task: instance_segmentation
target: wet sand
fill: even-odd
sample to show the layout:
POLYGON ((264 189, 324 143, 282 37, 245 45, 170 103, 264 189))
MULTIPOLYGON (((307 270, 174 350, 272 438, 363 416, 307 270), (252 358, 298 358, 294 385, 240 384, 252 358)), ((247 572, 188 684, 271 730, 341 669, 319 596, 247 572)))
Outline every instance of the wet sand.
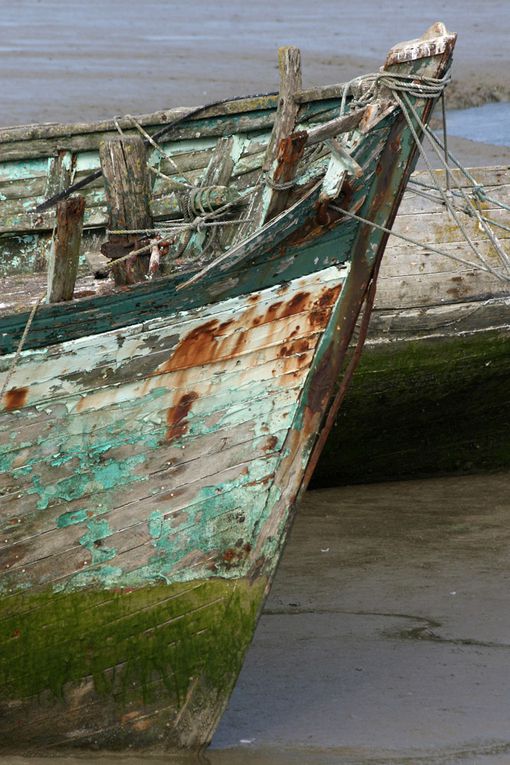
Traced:
POLYGON ((381 65, 390 46, 399 41, 418 36, 438 18, 459 35, 453 72, 455 78, 448 95, 451 108, 510 98, 509 63, 510 7, 506 0, 485 0, 484 4, 452 0, 447 3, 437 0, 410 0, 385 3, 374 0, 339 5, 335 0, 291 0, 234 3, 230 0, 217 0, 213 6, 203 0, 192 3, 170 3, 163 0, 89 0, 85 3, 80 0, 20 0, 3 4, 0 31, 0 87, 2 94, 1 125, 48 121, 90 120, 118 114, 147 112, 176 105, 201 103, 228 96, 276 89, 277 85, 276 47, 282 44, 295 44, 302 48, 305 85, 343 81, 381 65))
POLYGON ((510 473, 360 486, 309 492, 298 514, 280 568, 229 707, 214 739, 210 764, 249 763, 332 763, 336 765, 465 763, 471 765, 508 764, 510 760, 510 561, 510 473))

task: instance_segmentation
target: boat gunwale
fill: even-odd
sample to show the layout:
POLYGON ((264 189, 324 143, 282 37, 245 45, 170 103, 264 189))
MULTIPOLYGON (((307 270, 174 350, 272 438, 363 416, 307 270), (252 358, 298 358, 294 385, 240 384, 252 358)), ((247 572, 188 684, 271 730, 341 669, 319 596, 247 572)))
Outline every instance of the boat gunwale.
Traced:
MULTIPOLYGON (((134 116, 140 126, 149 126, 166 122, 170 123, 174 120, 187 119, 194 121, 215 117, 225 117, 237 114, 277 109, 278 92, 270 92, 262 94, 229 98, 208 105, 188 106, 179 106, 168 109, 134 116)), ((133 129, 132 116, 123 116, 116 119, 112 118, 90 122, 62 123, 63 122, 39 123, 0 127, 0 144, 63 137, 116 130, 118 125, 123 129, 133 129)), ((301 105, 314 102, 339 98, 342 94, 346 83, 338 83, 301 90, 296 95, 296 101, 301 105)))

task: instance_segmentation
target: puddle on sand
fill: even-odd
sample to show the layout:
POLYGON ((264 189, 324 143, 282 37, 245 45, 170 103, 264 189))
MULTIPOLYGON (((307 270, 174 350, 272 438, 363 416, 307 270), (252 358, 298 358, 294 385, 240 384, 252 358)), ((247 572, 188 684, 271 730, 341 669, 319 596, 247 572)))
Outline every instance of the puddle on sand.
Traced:
POLYGON ((452 135, 478 142, 501 146, 510 146, 510 102, 499 102, 486 104, 482 106, 465 109, 447 111, 447 131, 452 135))

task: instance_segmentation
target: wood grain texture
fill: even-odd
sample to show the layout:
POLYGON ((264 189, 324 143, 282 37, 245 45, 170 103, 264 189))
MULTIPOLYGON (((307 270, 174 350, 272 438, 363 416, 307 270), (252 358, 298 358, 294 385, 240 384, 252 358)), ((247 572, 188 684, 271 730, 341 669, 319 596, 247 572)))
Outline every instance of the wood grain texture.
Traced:
MULTIPOLYGON (((475 255, 465 240, 451 216, 447 213, 441 203, 417 194, 421 186, 409 186, 404 197, 393 230, 397 233, 412 237, 422 243, 422 247, 403 242, 397 238, 390 237, 379 279, 376 310, 397 312, 416 307, 426 308, 451 303, 464 303, 469 300, 477 301, 510 295, 510 286, 493 275, 479 270, 478 265, 485 265, 475 255), (439 248, 446 256, 427 250, 427 244, 439 248), (463 258, 468 263, 458 263, 448 256, 463 258)), ((497 224, 492 229, 508 252, 509 232, 497 225, 510 226, 510 213, 498 206, 498 202, 508 205, 510 201, 510 168, 502 167, 470 168, 468 172, 483 189, 488 199, 478 203, 482 214, 497 224)), ((492 267, 500 268, 499 258, 485 231, 473 219, 461 214, 463 222, 482 258, 492 267)), ((453 170, 452 190, 463 189, 469 196, 473 186, 459 171, 453 170)), ((433 185, 427 173, 421 170, 412 176, 418 184, 433 185)), ((445 189, 445 172, 437 170, 434 180, 445 189)))
POLYGON ((266 501, 261 478, 271 474, 297 405, 299 394, 311 363, 316 343, 328 320, 345 275, 333 268, 279 287, 197 310, 192 315, 176 315, 130 332, 116 331, 23 357, 4 399, 4 413, 0 418, 3 439, 1 465, 9 478, 0 500, 3 533, 10 544, 3 544, 0 556, 4 584, 10 590, 30 580, 32 587, 60 586, 71 576, 74 582, 98 581, 140 583, 157 559, 156 577, 182 571, 181 556, 190 556, 190 543, 204 559, 234 545, 241 535, 250 546, 266 501), (154 541, 149 528, 156 515, 168 529, 154 561, 154 541), (244 523, 232 525, 227 516, 237 509, 244 511, 244 523), (216 488, 210 498, 206 487, 212 480, 216 488), (252 500, 249 485, 254 481, 257 488, 252 500), (207 506, 203 529, 198 519, 207 506), (88 370, 89 358, 95 358, 96 368, 88 370), (231 496, 233 506, 225 505, 224 494, 231 496))
MULTIPOLYGON (((140 230, 152 228, 153 222, 150 207, 151 187, 147 165, 147 152, 142 136, 123 136, 100 143, 99 152, 104 181, 108 216, 108 227, 111 231, 120 230, 140 230)), ((116 285, 134 284, 146 277, 148 263, 148 256, 134 256, 112 267, 116 285)), ((114 259, 125 256, 132 250, 139 249, 142 235, 138 234, 129 235, 111 235, 102 248, 102 253, 108 257, 114 259)))
POLYGON ((82 196, 76 195, 59 203, 57 209, 57 224, 53 237, 49 257, 48 270, 47 303, 55 303, 72 299, 78 270, 85 201, 82 196))
MULTIPOLYGON (((110 295, 85 297, 70 305, 45 306, 37 311, 18 359, 15 348, 28 319, 26 311, 2 317, 0 330, 2 380, 9 374, 0 414, 0 467, 5 477, 0 498, 1 535, 0 564, 0 643, 5 651, 0 659, 0 733, 12 743, 17 713, 28 728, 21 745, 95 744, 105 748, 199 746, 207 742, 226 702, 297 505, 336 410, 336 388, 356 322, 384 249, 386 236, 320 204, 321 182, 329 157, 323 150, 295 179, 288 209, 257 230, 209 266, 121 289, 110 295), (49 727, 56 697, 64 704, 57 724, 49 727)), ((375 113, 352 132, 349 148, 364 177, 353 175, 341 201, 376 223, 392 224, 415 153, 403 116, 396 110, 375 113)), ((202 156, 193 170, 197 187, 214 170, 218 135, 232 136, 231 153, 255 139, 257 148, 233 161, 245 161, 238 188, 254 188, 275 115, 265 101, 248 112, 205 117, 175 128, 167 142, 190 153, 192 135, 202 156)), ((77 172, 88 172, 97 161, 95 141, 106 134, 87 135, 88 127, 68 146, 77 172)), ((339 94, 332 103, 316 101, 294 107, 293 128, 332 120, 339 94)), ((447 56, 403 64, 404 71, 442 75, 447 56)), ((27 176, 32 180, 36 155, 63 137, 40 134, 34 138, 27 176)), ((97 186, 89 191, 102 216, 102 188, 97 186)), ((432 105, 418 101, 417 108, 426 118, 432 105)), ((21 180, 4 164, 9 182, 21 180)), ((10 148, 19 151, 14 135, 10 148)))

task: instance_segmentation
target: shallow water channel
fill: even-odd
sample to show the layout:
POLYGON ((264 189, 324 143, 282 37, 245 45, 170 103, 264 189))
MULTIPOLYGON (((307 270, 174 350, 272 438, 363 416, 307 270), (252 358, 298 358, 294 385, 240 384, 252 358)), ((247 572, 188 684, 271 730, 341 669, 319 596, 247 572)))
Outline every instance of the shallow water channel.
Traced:
POLYGON ((510 102, 505 102, 483 104, 482 106, 465 109, 450 110, 447 115, 448 132, 452 135, 479 142, 501 146, 510 146, 510 102))

